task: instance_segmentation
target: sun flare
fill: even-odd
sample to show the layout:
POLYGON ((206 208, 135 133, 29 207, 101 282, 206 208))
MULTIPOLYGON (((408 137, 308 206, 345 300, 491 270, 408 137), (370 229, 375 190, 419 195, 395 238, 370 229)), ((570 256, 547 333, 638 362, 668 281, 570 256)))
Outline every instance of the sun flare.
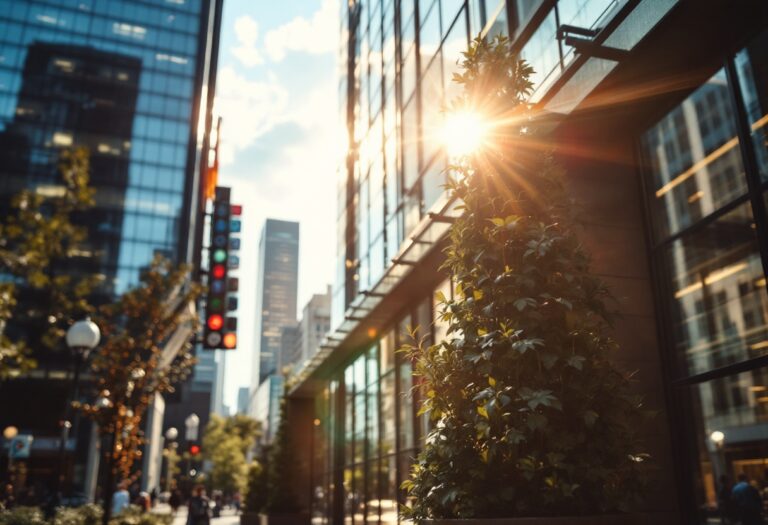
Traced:
POLYGON ((468 109, 446 114, 444 122, 439 132, 439 138, 441 143, 450 157, 455 158, 471 155, 481 148, 487 141, 490 127, 488 122, 480 113, 468 109))

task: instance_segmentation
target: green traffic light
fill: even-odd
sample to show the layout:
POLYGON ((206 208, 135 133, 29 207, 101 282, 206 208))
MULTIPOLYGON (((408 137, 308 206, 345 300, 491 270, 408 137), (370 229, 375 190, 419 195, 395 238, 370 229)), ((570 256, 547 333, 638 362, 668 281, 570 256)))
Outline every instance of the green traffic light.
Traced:
POLYGON ((224 250, 219 249, 214 252, 214 261, 219 263, 225 261, 227 257, 226 251, 224 250))

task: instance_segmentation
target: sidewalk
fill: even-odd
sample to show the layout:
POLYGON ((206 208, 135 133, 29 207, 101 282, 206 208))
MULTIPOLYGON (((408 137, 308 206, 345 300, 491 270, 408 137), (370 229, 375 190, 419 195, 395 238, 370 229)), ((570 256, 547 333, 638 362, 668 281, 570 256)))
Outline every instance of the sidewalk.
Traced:
MULTIPOLYGON (((239 523, 239 516, 233 508, 223 508, 220 518, 212 518, 211 523, 218 525, 235 525, 239 523)), ((178 510, 174 518, 173 525, 185 525, 187 521, 187 506, 181 506, 178 510)), ((172 513, 169 504, 159 503, 150 511, 159 514, 168 514, 172 513)))

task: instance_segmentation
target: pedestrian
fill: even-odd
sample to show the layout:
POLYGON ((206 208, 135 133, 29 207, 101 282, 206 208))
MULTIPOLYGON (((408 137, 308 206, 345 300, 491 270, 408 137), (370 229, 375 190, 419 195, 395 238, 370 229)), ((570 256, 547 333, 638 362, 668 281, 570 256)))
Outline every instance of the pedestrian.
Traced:
POLYGON ((4 488, 1 498, 0 503, 3 509, 11 509, 15 504, 15 493, 14 488, 12 483, 7 483, 4 488))
POLYGON ((220 517, 223 504, 221 492, 217 492, 214 497, 213 516, 215 518, 220 517))
POLYGON ((169 504, 172 511, 172 515, 175 516, 181 503, 182 497, 181 493, 178 488, 174 488, 169 498, 169 504))
POLYGON ((742 473, 738 477, 739 480, 733 488, 731 497, 736 515, 740 520, 742 525, 763 525, 762 514, 762 499, 758 490, 750 484, 746 474, 742 473))
POLYGON ((131 499, 128 490, 128 481, 122 481, 118 486, 118 490, 113 495, 112 499, 111 512, 112 516, 116 516, 129 506, 131 499))
POLYGON ((239 491, 236 491, 232 498, 232 503, 235 509, 237 515, 238 514, 239 514, 241 506, 241 495, 239 491))
POLYGON ((719 486, 717 494, 717 509, 720 516, 722 525, 727 525, 731 522, 732 511, 731 496, 732 486, 727 476, 723 474, 719 478, 719 486))
POLYGON ((149 493, 145 491, 140 491, 133 503, 141 509, 142 513, 150 512, 151 507, 151 502, 149 493))
POLYGON ((196 485, 193 491, 193 495, 188 502, 188 514, 187 525, 210 525, 211 512, 209 499, 206 496, 204 485, 196 485))

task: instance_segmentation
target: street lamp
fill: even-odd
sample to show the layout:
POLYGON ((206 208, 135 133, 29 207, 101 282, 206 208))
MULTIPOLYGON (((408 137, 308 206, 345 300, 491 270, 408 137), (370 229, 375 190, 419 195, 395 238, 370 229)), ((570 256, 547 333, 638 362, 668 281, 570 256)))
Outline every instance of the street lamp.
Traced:
POLYGON ((7 427, 3 430, 3 437, 9 442, 8 457, 8 470, 11 477, 13 476, 13 449, 11 441, 18 435, 18 428, 12 425, 7 427))
POLYGON ((716 430, 710 433, 709 438, 715 449, 715 458, 716 464, 714 469, 716 478, 720 475, 726 474, 726 468, 723 448, 725 437, 724 431, 716 430))
POLYGON ((200 421, 198 416, 194 412, 186 418, 185 423, 185 439, 188 441, 193 441, 198 439, 198 435, 199 425, 200 421))
MULTIPOLYGON (((84 319, 73 323, 68 330, 65 337, 66 344, 74 356, 74 374, 70 401, 77 401, 78 391, 81 367, 93 348, 97 346, 100 340, 100 329, 87 317, 84 319)), ((59 449, 60 462, 59 483, 63 483, 65 466, 65 447, 72 424, 67 418, 70 403, 68 401, 64 411, 64 417, 61 422, 61 439, 59 449)))
POLYGON ((178 436, 178 431, 175 427, 171 427, 166 430, 165 435, 166 439, 169 441, 174 441, 178 436))

